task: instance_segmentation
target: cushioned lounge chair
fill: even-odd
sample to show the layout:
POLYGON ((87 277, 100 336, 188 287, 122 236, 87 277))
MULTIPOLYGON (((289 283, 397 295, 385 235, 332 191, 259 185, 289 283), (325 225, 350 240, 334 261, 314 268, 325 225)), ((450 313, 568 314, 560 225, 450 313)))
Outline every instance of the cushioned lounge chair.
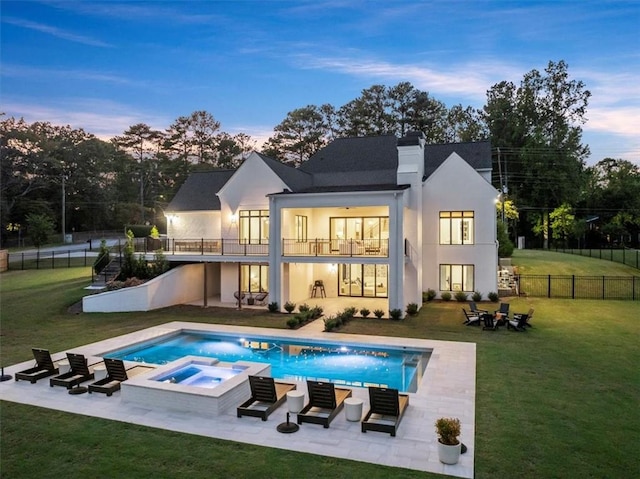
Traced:
POLYGON ((237 409, 237 417, 247 416, 260 417, 263 421, 267 420, 268 416, 286 400, 286 393, 296 389, 296 385, 294 384, 275 382, 272 377, 260 376, 249 376, 249 381, 251 392, 251 398, 240 405, 237 409))
POLYGON ((105 358, 104 361, 106 367, 107 373, 106 377, 93 383, 88 386, 88 392, 91 393, 93 392, 104 393, 110 396, 115 392, 121 389, 121 383, 127 380, 128 378, 123 361, 118 359, 105 358))
POLYGON ((521 315, 520 314, 518 319, 514 319, 508 320, 507 327, 509 330, 520 331, 526 331, 526 325, 528 317, 525 313, 521 315))
POLYGON ((67 353, 67 357, 69 362, 70 368, 69 372, 57 376, 50 379, 50 387, 58 386, 62 386, 70 389, 74 386, 94 378, 94 373, 90 372, 88 367, 87 360, 82 354, 67 353))
POLYGON ((480 314, 485 314, 483 313, 477 313, 469 312, 463 308, 462 309, 462 310, 466 318, 463 324, 468 325, 476 325, 480 323, 480 314))
MULTIPOLYGON (((526 321, 526 326, 528 327, 532 327, 531 323, 530 322, 532 318, 534 313, 534 309, 532 308, 531 307, 526 315, 527 316, 526 321)), ((513 319, 515 320, 519 320, 521 316, 525 315, 522 313, 514 313, 513 319)))
POLYGON ((56 374, 60 371, 55 365, 48 350, 36 348, 32 348, 33 355, 36 362, 36 366, 16 373, 15 376, 15 380, 28 380, 32 384, 41 379, 56 374))
POLYGON ((368 430, 388 433, 392 436, 396 436, 397 429, 405 411, 409 403, 409 397, 405 394, 399 394, 397 389, 393 389, 374 387, 369 387, 370 409, 361 423, 362 431, 365 434, 368 430))
POLYGON ((297 423, 301 424, 305 422, 309 423, 320 424, 327 428, 331 422, 344 407, 344 400, 352 396, 352 389, 336 388, 333 383, 321 382, 308 380, 307 384, 309 396, 309 403, 297 414, 297 423))

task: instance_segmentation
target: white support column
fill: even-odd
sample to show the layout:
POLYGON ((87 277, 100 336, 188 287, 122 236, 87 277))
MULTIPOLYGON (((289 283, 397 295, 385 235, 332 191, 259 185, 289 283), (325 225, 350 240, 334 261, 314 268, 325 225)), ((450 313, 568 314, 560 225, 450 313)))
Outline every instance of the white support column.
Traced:
POLYGON ((282 309, 281 286, 281 277, 282 239, 281 216, 281 209, 274 196, 270 196, 269 199, 269 264, 269 294, 270 302, 277 302, 282 309))
POLYGON ((389 236, 389 276, 388 280, 389 284, 389 309, 399 309, 404 310, 404 239, 403 226, 404 222, 403 213, 403 193, 398 192, 394 196, 393 202, 388 206, 390 215, 389 222, 390 233, 389 236))

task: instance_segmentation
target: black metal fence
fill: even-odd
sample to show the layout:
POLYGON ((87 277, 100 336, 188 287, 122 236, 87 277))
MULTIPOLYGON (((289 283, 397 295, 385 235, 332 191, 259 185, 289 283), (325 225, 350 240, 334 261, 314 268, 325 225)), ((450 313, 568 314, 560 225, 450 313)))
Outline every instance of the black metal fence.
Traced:
POLYGON ((640 269, 640 250, 625 248, 592 249, 564 248, 556 248, 552 250, 554 251, 569 254, 573 254, 606 260, 620 263, 640 269))
POLYGON ((625 300, 640 300, 640 276, 587 276, 565 275, 516 275, 518 287, 518 294, 522 296, 557 298, 586 299, 625 300))
POLYGON ((43 269, 68 268, 73 267, 91 266, 95 260, 96 254, 91 254, 90 250, 86 249, 82 250, 51 251, 41 252, 27 252, 9 253, 8 258, 8 270, 43 269))

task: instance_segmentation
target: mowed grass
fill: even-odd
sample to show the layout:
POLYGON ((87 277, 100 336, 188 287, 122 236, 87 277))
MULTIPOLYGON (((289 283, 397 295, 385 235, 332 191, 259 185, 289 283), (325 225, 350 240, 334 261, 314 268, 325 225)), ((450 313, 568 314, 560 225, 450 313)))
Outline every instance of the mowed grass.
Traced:
MULTIPOLYGON (((340 332, 476 342, 477 348, 476 447, 475 473, 478 478, 619 478, 634 477, 640 469, 637 445, 640 441, 640 381, 638 348, 640 305, 638 301, 554 300, 531 298, 508 298, 512 311, 523 312, 535 308, 534 327, 522 334, 503 329, 493 332, 462 325, 461 303, 426 303, 418 316, 399 321, 355 319, 340 332)), ((189 435, 3 402, 0 411, 2 477, 22 478, 39 477, 174 477, 205 478, 218 477, 421 478, 442 476, 294 452, 279 450, 189 435)), ((10 364, 29 359, 32 345, 58 351, 173 320, 278 327, 285 327, 286 316, 258 312, 181 307, 146 313, 114 314, 69 314, 68 308, 83 296, 89 270, 84 269, 14 272, 1 275, 1 364, 10 364)), ((516 256, 515 261, 527 266, 529 258, 516 256)), ((482 308, 494 310, 497 304, 484 302, 482 308)), ((559 253, 549 253, 552 264, 559 253)))
POLYGON ((536 250, 514 250, 512 261, 518 268, 518 273, 529 275, 565 275, 588 276, 626 276, 640 274, 640 270, 608 260, 559 252, 536 250))

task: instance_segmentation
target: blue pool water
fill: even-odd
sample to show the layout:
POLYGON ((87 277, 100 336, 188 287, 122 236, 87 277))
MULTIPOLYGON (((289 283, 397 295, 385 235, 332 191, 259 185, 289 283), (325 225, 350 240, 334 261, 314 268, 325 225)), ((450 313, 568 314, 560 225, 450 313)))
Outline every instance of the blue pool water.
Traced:
POLYGON ((415 392, 429 358, 430 352, 423 350, 393 349, 379 349, 367 346, 332 343, 321 343, 265 337, 245 338, 189 332, 184 332, 149 344, 137 345, 109 353, 106 357, 155 364, 165 364, 189 355, 211 357, 227 362, 246 361, 270 363, 271 375, 278 379, 292 379, 302 381, 309 379, 329 381, 341 385, 357 387, 377 386, 395 388, 404 392, 415 392))

